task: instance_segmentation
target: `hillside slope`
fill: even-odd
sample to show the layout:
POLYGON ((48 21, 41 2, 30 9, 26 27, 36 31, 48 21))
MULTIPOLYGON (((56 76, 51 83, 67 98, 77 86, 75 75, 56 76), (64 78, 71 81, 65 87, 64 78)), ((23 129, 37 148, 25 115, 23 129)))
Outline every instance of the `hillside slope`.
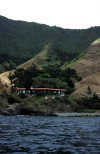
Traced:
POLYGON ((4 72, 0 74, 0 95, 5 89, 8 93, 10 91, 11 85, 10 81, 8 77, 10 73, 13 73, 13 71, 7 71, 9 72, 4 72))
MULTIPOLYGON (((37 68, 41 68, 40 69, 44 66, 49 65, 47 64, 52 64, 59 63, 60 65, 61 61, 61 57, 58 57, 57 51, 59 50, 56 51, 56 50, 51 42, 47 42, 49 43, 46 43, 43 47, 41 52, 34 57, 30 59, 24 63, 18 66, 17 68, 22 68, 26 69, 28 67, 32 66, 33 62, 37 67, 37 68), (55 49, 55 53, 54 51, 55 49)), ((68 55, 67 53, 66 56, 68 55)), ((66 58, 65 56, 64 58, 66 58)))
POLYGON ((75 68, 82 78, 83 78, 81 82, 80 83, 76 83, 76 91, 72 94, 75 96, 84 96, 88 95, 88 87, 90 87, 92 93, 95 92, 99 95, 100 95, 100 39, 98 39, 95 41, 89 46, 88 51, 83 57, 74 64, 73 64, 72 68, 75 68))
POLYGON ((61 62, 65 62, 66 61, 65 57, 67 57, 67 60, 70 61, 70 57, 72 59, 76 57, 79 53, 83 52, 90 44, 91 43, 100 36, 100 27, 92 27, 88 29, 79 30, 65 29, 58 27, 55 26, 51 27, 47 25, 40 24, 32 22, 18 21, 16 21, 0 16, 0 64, 1 72, 7 70, 15 69, 15 67, 29 59, 34 57, 41 52, 43 48, 45 43, 50 42, 52 43, 54 47, 53 52, 54 54, 50 54, 52 59, 56 51, 56 53, 57 61, 60 56, 61 58, 61 62), (7 58, 10 56, 12 58, 7 58))
MULTIPOLYGON (((100 94, 100 39, 98 39, 92 43, 88 48, 87 53, 72 65, 72 68, 76 69, 78 73, 82 78, 82 79, 78 84, 77 82, 75 87, 76 89, 75 92, 71 95, 78 96, 84 96, 88 95, 88 88, 89 86, 91 90, 91 94, 93 94, 95 91, 99 96, 100 94)), ((28 61, 22 65, 19 66, 19 68, 26 68, 32 65, 33 62, 39 65, 36 65, 39 67, 47 63, 48 51, 48 47, 50 47, 49 51, 51 49, 52 49, 50 44, 46 46, 45 47, 41 53, 40 53, 34 58, 28 61)), ((1 74, 0 73, 0 78, 4 85, 5 84, 11 85, 10 84, 10 82, 8 78, 9 72, 5 72, 1 74)), ((55 63, 55 60, 54 61, 55 63)), ((13 74, 13 71, 12 72, 13 74)))

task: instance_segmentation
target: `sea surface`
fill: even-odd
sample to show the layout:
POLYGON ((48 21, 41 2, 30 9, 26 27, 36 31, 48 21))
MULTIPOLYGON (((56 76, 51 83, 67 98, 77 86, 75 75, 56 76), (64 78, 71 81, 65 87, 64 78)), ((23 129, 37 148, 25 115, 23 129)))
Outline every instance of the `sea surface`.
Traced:
POLYGON ((30 153, 37 154, 75 154, 100 154, 100 117, 62 117, 60 116, 56 117, 44 116, 46 117, 40 116, 0 116, 0 154, 5 153, 3 154, 8 154, 12 153, 17 154, 17 153, 22 154, 28 154, 26 153, 32 154, 30 153))

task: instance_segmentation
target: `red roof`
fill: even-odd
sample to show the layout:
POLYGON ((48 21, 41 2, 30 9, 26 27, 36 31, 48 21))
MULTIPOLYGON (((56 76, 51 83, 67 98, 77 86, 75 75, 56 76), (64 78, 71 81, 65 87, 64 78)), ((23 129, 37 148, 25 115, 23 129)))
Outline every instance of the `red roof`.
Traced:
MULTIPOLYGON (((30 90, 50 90, 63 91, 67 91, 65 89, 61 89, 49 88, 30 88, 30 90)), ((16 88, 16 90, 26 90, 26 88, 16 88)))
POLYGON ((16 90, 26 90, 26 88, 16 88, 16 90))

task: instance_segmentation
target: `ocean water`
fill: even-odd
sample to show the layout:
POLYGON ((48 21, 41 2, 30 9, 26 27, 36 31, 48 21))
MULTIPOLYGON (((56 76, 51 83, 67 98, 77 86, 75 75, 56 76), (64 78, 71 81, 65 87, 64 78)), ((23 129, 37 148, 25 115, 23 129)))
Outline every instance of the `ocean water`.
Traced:
POLYGON ((56 117, 52 117, 46 116, 48 117, 38 116, 0 116, 0 153, 8 154, 12 153, 17 154, 17 153, 22 154, 28 154, 26 153, 32 154, 30 153, 37 154, 48 154, 46 153, 53 154, 83 154, 100 154, 100 117, 59 117, 61 116, 56 117))

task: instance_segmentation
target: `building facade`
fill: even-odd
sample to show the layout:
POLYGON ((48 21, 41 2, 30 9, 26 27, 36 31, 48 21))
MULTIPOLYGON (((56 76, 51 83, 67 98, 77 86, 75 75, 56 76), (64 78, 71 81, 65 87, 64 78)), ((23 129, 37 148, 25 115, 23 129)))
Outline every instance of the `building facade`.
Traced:
POLYGON ((62 89, 48 88, 32 88, 28 89, 24 88, 16 88, 16 92, 19 96, 19 94, 34 95, 54 95, 58 94, 59 95, 64 96, 64 95, 66 91, 67 90, 62 89))

